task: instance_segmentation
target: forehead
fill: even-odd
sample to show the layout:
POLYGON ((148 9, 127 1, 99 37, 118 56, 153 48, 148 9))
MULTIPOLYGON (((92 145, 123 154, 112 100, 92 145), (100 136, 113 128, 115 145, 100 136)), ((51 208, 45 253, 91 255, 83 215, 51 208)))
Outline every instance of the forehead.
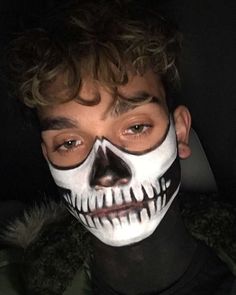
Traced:
MULTIPOLYGON (((114 87, 110 87, 103 85, 98 81, 93 80, 88 76, 83 79, 77 95, 74 100, 83 106, 92 106, 93 108, 104 108, 104 112, 107 112, 117 105, 118 101, 118 106, 124 109, 131 104, 140 105, 147 101, 152 97, 157 98, 159 102, 166 106, 165 97, 165 91, 160 77, 152 71, 150 70, 141 75, 135 74, 129 74, 128 81, 125 85, 121 85, 114 87)), ((49 117, 62 113, 66 105, 71 102, 67 102, 39 108, 39 113, 40 117, 49 117)), ((61 87, 60 82, 63 77, 59 77, 52 86, 51 91, 53 90, 56 96, 58 91, 60 91, 61 87)))

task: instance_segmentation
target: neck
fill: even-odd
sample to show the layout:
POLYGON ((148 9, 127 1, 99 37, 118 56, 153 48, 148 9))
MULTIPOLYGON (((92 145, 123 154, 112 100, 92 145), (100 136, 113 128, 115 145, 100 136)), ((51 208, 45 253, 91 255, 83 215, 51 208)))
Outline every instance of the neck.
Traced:
POLYGON ((165 217, 152 235, 146 239, 138 243, 129 246, 119 247, 113 247, 105 245, 95 238, 93 242, 94 250, 93 270, 96 274, 97 279, 102 281, 107 285, 118 292, 128 294, 136 294, 161 291, 167 288, 178 280, 186 270, 190 263, 196 247, 194 240, 189 235, 185 229, 180 215, 177 201, 175 201, 168 211, 165 217))

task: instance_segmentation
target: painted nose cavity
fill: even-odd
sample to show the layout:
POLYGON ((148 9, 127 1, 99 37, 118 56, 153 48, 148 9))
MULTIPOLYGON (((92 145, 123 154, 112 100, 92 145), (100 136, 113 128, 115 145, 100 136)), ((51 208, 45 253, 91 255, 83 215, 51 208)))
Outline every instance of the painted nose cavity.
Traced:
POLYGON ((111 187, 117 185, 127 184, 131 178, 131 171, 127 164, 119 157, 108 148, 106 148, 105 154, 101 147, 99 147, 91 170, 90 179, 90 187, 111 187))

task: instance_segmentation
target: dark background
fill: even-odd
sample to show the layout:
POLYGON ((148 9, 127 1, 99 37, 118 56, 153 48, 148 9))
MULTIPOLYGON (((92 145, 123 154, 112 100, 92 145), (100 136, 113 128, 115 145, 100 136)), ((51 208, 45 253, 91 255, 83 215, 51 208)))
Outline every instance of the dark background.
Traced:
MULTIPOLYGON (((184 46, 181 69, 182 83, 182 89, 179 102, 188 106, 192 114, 194 128, 198 134, 205 150, 217 182, 222 198, 236 204, 236 78, 236 63, 235 59, 236 45, 236 0, 220 1, 207 0, 203 1, 195 0, 163 0, 161 1, 145 1, 150 7, 158 5, 161 13, 175 20, 184 34, 184 46)), ((45 195, 56 196, 56 191, 45 163, 43 160, 40 149, 40 138, 36 126, 29 123, 28 115, 24 108, 18 103, 16 98, 9 97, 4 81, 4 73, 2 69, 1 73, 2 79, 0 86, 1 93, 0 122, 1 145, 0 156, 1 200, 15 199, 30 203, 41 198, 45 195)), ((14 33, 36 25, 43 15, 52 9, 57 4, 64 1, 1 0, 0 5, 0 64, 4 49, 14 33)))

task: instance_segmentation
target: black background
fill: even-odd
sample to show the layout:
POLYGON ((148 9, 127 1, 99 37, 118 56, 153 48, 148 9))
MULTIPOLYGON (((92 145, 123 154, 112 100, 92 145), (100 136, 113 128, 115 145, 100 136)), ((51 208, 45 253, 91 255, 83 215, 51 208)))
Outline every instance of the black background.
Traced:
MULTIPOLYGON (((236 50, 236 0, 219 1, 207 0, 203 1, 195 0, 164 0, 162 1, 145 1, 150 7, 158 5, 161 12, 176 21, 184 35, 184 46, 181 69, 182 83, 182 89, 179 102, 188 106, 192 114, 194 127, 198 134, 204 147, 223 199, 236 203, 236 72, 235 54, 236 50)), ((29 123, 23 107, 19 105, 16 98, 9 97, 5 85, 1 81, 0 123, 1 145, 0 158, 1 200, 15 199, 29 202, 42 198, 44 194, 55 196, 56 191, 46 165, 41 154, 39 133, 35 126, 29 123)), ((5 0, 0 2, 0 48, 1 58, 5 46, 12 37, 13 33, 35 25, 45 13, 53 8, 55 4, 64 1, 21 1, 5 0)), ((1 70, 3 81, 5 73, 1 70)))

